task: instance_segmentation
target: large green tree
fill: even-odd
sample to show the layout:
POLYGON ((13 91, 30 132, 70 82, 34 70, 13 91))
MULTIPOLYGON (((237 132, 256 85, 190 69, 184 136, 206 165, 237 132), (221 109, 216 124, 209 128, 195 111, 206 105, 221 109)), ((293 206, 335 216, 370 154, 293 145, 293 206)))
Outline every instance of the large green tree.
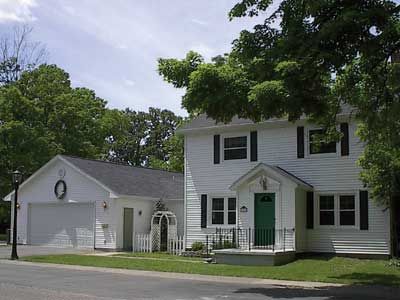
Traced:
POLYGON ((175 131, 182 119, 169 110, 163 110, 156 108, 149 108, 149 112, 134 111, 130 109, 120 112, 118 112, 119 128, 115 130, 107 141, 107 155, 106 159, 117 162, 125 163, 136 166, 145 166, 165 169, 175 171, 181 171, 183 168, 183 144, 180 137, 175 136, 175 131))
POLYGON ((4 196, 11 189, 9 172, 17 168, 22 168, 26 176, 31 174, 56 154, 66 154, 92 158, 99 157, 103 150, 105 140, 108 134, 107 130, 103 125, 103 119, 106 114, 105 101, 95 96, 93 91, 83 88, 72 88, 70 83, 69 76, 65 71, 53 65, 41 65, 35 70, 23 73, 18 81, 6 85, 0 88, 0 196, 4 196))
MULTIPOLYGON (((399 121, 400 109, 400 63, 396 63, 396 55, 400 50, 400 6, 393 1, 375 0, 358 1, 354 0, 282 0, 275 11, 269 14, 273 0, 242 0, 235 5, 229 13, 229 18, 265 16, 264 21, 255 26, 253 30, 245 30, 234 40, 231 53, 206 63, 199 54, 190 51, 184 59, 159 59, 159 73, 177 88, 185 88, 186 92, 183 98, 183 105, 190 113, 205 113, 216 120, 228 122, 236 115, 258 121, 274 117, 286 118, 290 121, 294 121, 304 114, 312 121, 326 126, 328 139, 337 139, 341 136, 336 130, 336 117, 344 105, 351 105, 355 110, 354 114, 360 125, 359 135, 367 146, 359 162, 363 168, 361 177, 370 189, 375 200, 391 208, 393 221, 395 201, 399 198, 400 156, 400 125, 399 121)), ((396 227, 392 226, 393 234, 396 227)))

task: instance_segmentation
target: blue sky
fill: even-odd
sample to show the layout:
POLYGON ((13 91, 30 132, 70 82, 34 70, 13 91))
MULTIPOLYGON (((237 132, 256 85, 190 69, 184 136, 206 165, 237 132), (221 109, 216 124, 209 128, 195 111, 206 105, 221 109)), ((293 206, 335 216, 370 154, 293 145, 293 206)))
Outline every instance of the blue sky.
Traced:
POLYGON ((190 50, 198 51, 207 59, 222 53, 229 51, 232 41, 243 28, 252 28, 256 20, 242 19, 230 22, 227 17, 227 12, 238 0, 111 0, 0 0, 0 34, 8 33, 12 26, 24 23, 28 23, 34 27, 34 38, 44 43, 50 53, 49 62, 57 64, 69 73, 74 86, 84 86, 95 90, 98 95, 108 101, 109 107, 116 108, 129 107, 136 110, 146 110, 150 106, 169 109, 181 115, 187 114, 181 107, 182 90, 178 90, 163 81, 157 72, 157 57, 182 57, 190 50))
POLYGON ((163 81, 157 72, 157 58, 162 57, 173 57, 182 58, 190 49, 200 53, 207 59, 222 53, 229 51, 233 39, 245 28, 252 28, 257 20, 242 18, 230 22, 227 17, 228 12, 238 0, 22 0, 0 0, 0 35, 7 33, 15 25, 27 23, 34 27, 34 38, 46 44, 50 54, 49 62, 57 64, 70 74, 74 86, 84 86, 95 90, 97 95, 107 100, 111 108, 129 107, 136 110, 146 110, 151 106, 169 109, 180 115, 187 114, 181 107, 181 98, 184 90, 178 90, 163 81))

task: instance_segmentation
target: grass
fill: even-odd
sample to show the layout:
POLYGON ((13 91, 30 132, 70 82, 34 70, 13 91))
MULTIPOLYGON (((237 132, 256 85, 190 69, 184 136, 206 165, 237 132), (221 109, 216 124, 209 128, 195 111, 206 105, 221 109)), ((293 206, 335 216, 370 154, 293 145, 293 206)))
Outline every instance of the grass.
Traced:
MULTIPOLYGON (((133 259, 117 257, 110 257, 79 255, 52 255, 48 256, 40 256, 24 257, 25 261, 88 266, 112 268, 158 271, 225 276, 246 277, 289 280, 312 281, 352 284, 372 284, 400 286, 400 268, 389 266, 389 261, 357 259, 336 257, 313 257, 301 259, 287 265, 275 267, 265 266, 238 266, 218 264, 209 264, 186 262, 178 261, 181 257, 173 257, 161 260, 157 259, 133 259)), ((145 257, 154 256, 154 254, 150 255, 142 255, 145 257)), ((166 254, 161 255, 165 258, 166 254)))
POLYGON ((163 260, 168 260, 193 261, 203 261, 203 258, 198 257, 194 257, 174 256, 167 253, 162 252, 144 253, 135 253, 129 252, 131 253, 126 253, 114 254, 113 256, 117 257, 121 257, 142 258, 147 258, 163 260))

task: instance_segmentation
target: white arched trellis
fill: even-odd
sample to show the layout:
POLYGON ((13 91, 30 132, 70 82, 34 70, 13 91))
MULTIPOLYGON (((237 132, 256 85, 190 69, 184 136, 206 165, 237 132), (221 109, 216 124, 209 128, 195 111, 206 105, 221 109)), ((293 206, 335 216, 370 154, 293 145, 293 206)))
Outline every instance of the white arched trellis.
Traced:
POLYGON ((167 244, 169 239, 177 239, 177 220, 176 216, 173 212, 169 211, 158 211, 153 214, 151 221, 151 229, 152 251, 160 251, 161 247, 161 237, 162 227, 164 223, 167 228, 167 244))

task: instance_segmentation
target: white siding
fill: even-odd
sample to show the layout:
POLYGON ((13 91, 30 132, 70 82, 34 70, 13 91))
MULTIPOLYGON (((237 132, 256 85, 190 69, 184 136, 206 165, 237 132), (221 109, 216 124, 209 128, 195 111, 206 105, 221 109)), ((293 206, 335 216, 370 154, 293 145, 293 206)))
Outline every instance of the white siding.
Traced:
MULTIPOLYGON (((251 162, 247 160, 222 161, 218 165, 213 165, 213 134, 221 134, 221 140, 224 134, 223 130, 230 130, 229 135, 249 135, 250 129, 234 132, 230 129, 216 129, 207 133, 203 131, 186 134, 185 139, 185 169, 185 192, 187 243, 188 248, 193 241, 204 240, 205 234, 213 229, 200 229, 200 200, 201 194, 208 194, 229 193, 229 186, 241 176, 261 162, 272 165, 278 165, 301 179, 314 186, 314 191, 323 192, 357 191, 364 187, 359 179, 359 168, 356 162, 364 147, 355 135, 356 125, 349 124, 350 156, 340 156, 340 143, 337 144, 337 154, 313 155, 308 155, 308 130, 312 127, 305 125, 306 158, 297 159, 297 149, 296 145, 297 133, 295 124, 288 123, 283 125, 267 127, 267 125, 257 125, 258 137, 258 162, 251 162)), ((388 237, 389 227, 385 221, 386 215, 370 201, 370 230, 365 232, 359 230, 327 229, 315 229, 307 234, 307 251, 328 251, 359 252, 357 248, 365 253, 384 254, 388 253, 388 237), (331 242, 336 241, 344 241, 343 243, 331 242), (334 245, 345 245, 339 247, 334 245), (345 241, 354 241, 350 243, 345 241)), ((282 209, 289 212, 283 221, 285 225, 296 222, 290 217, 295 206, 288 203, 282 203, 282 209)), ((242 218, 239 223, 244 223, 249 221, 242 218)), ((302 249, 305 245, 299 244, 302 249)))
POLYGON ((306 221, 306 208, 307 210, 306 201, 306 191, 302 190, 298 188, 296 189, 295 212, 295 219, 296 227, 295 225, 296 247, 296 252, 303 252, 307 250, 307 244, 306 221))
POLYGON ((184 234, 184 205, 183 200, 167 200, 166 203, 167 208, 175 214, 177 218, 178 234, 179 236, 183 236, 184 234))
POLYGON ((115 248, 115 228, 112 223, 110 216, 109 211, 105 211, 102 207, 102 202, 109 199, 109 193, 101 187, 89 179, 82 175, 73 168, 59 160, 56 160, 41 173, 20 189, 19 196, 20 209, 18 211, 18 241, 21 243, 27 243, 28 223, 28 203, 66 203, 70 202, 87 203, 95 203, 96 209, 95 215, 96 217, 96 227, 95 236, 96 248, 101 240, 101 248, 115 248), (64 179, 67 185, 67 192, 66 197, 62 200, 57 199, 54 193, 54 185, 60 179, 58 172, 60 168, 64 168, 66 172, 64 179), (105 231, 101 226, 102 223, 109 223, 111 226, 105 231), (104 240, 108 241, 104 246, 104 240))

